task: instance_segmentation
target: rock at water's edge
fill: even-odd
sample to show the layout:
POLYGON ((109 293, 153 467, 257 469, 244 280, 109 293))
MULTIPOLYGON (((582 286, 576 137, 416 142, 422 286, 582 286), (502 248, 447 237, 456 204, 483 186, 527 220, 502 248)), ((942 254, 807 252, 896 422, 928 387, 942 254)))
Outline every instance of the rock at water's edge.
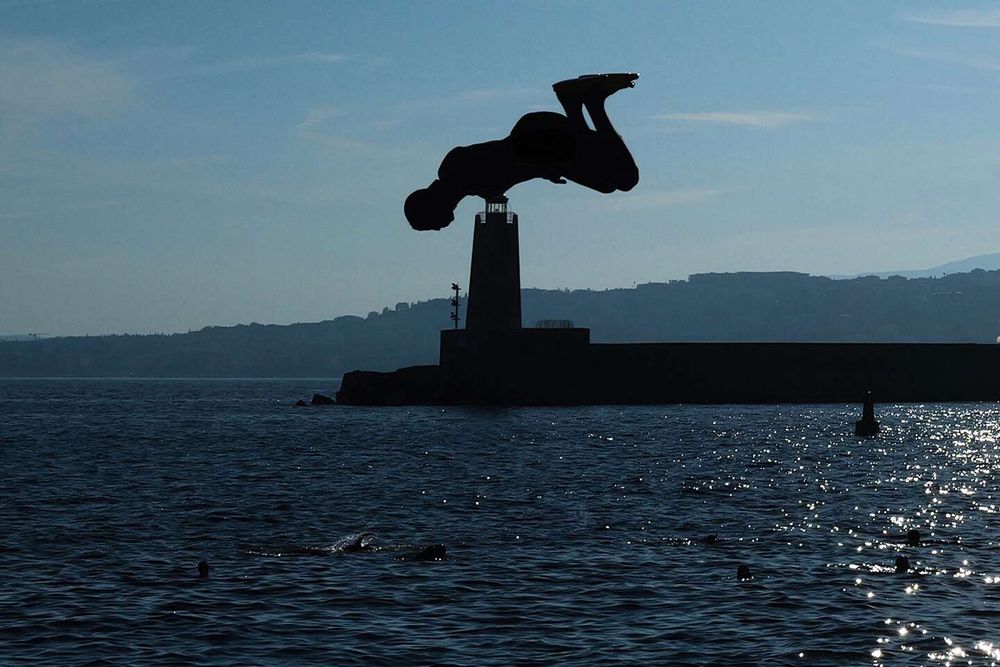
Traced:
POLYGON ((335 400, 327 396, 320 394, 314 394, 311 400, 311 405, 330 405, 337 404, 335 400))

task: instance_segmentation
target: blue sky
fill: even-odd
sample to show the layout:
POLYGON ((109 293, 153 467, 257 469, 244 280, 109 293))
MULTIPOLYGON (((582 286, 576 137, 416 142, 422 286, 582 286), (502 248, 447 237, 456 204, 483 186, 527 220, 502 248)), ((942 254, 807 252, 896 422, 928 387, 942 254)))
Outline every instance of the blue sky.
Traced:
POLYGON ((521 113, 558 108, 551 83, 587 72, 638 71, 638 85, 609 99, 608 109, 640 166, 641 182, 632 192, 602 195, 571 184, 525 183, 507 193, 521 220, 522 284, 535 287, 600 289, 678 278, 705 271, 794 270, 817 274, 915 268, 1000 250, 1000 7, 993 3, 811 2, 183 2, 0 0, 0 332, 66 334, 183 331, 213 324, 315 321, 448 294, 451 281, 467 282, 473 216, 482 203, 468 198, 458 207, 456 223, 440 232, 413 232, 402 217, 402 201, 411 190, 428 185, 449 148, 504 137, 521 113))

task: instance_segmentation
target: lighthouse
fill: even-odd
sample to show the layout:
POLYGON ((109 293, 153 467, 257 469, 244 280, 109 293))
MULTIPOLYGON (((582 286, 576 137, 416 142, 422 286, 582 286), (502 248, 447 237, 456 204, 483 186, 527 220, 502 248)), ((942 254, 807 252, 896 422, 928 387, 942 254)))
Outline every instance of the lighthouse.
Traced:
MULTIPOLYGON (((589 328, 523 328, 522 323, 518 215, 508 209, 508 198, 502 194, 485 198, 485 210, 475 216, 472 253, 464 328, 441 330, 439 363, 450 391, 462 394, 469 403, 540 402, 553 383, 565 383, 565 379, 586 366, 589 346, 589 328)), ((576 395, 573 389, 564 389, 564 402, 574 402, 576 395)))
POLYGON ((477 214, 475 221, 466 318, 466 329, 472 334, 487 334, 520 330, 522 326, 521 309, 518 227, 518 215, 507 209, 508 199, 504 194, 485 198, 485 211, 477 214))

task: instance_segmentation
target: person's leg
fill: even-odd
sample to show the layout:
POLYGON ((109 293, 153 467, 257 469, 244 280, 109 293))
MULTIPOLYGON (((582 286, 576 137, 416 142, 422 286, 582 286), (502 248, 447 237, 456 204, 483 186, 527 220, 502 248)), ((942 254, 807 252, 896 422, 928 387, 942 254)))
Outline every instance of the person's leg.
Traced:
POLYGON ((606 132, 617 134, 604 108, 605 99, 622 89, 634 87, 634 83, 639 74, 631 73, 618 73, 593 76, 592 82, 588 89, 582 92, 582 99, 596 131, 601 133, 606 132))
POLYGON ((553 89, 559 102, 562 106, 567 117, 573 125, 581 129, 590 129, 583 114, 583 94, 589 87, 589 82, 584 81, 584 77, 562 81, 553 84, 553 89))
POLYGON ((562 171, 564 177, 579 184, 603 193, 610 193, 616 191, 628 191, 635 187, 639 179, 638 169, 627 147, 619 135, 613 132, 600 132, 588 130, 581 134, 575 159, 568 163, 562 171))
POLYGON ((635 187, 639 179, 638 169, 628 148, 613 126, 604 109, 603 100, 590 100, 585 104, 597 130, 589 133, 587 142, 581 142, 581 147, 589 147, 585 154, 588 158, 585 164, 585 169, 592 179, 598 181, 606 188, 612 189, 594 188, 604 192, 617 190, 628 191, 635 187))
POLYGON ((572 181, 603 193, 631 190, 638 182, 638 170, 627 147, 610 120, 604 106, 606 98, 624 88, 632 87, 638 75, 633 73, 594 75, 571 81, 578 81, 573 89, 583 102, 594 126, 594 130, 587 129, 579 134, 577 153, 571 167, 564 175, 572 181))
MULTIPOLYGON (((595 106, 600 119, 610 124, 601 106, 605 98, 621 89, 634 86, 634 82, 639 76, 634 73, 613 73, 611 74, 589 74, 555 83, 553 89, 568 118, 578 127, 590 129, 583 114, 583 106, 587 104, 588 112, 591 112, 591 106, 595 106)), ((598 119, 591 113, 591 119, 594 123, 594 129, 601 131, 606 128, 597 127, 598 119)))

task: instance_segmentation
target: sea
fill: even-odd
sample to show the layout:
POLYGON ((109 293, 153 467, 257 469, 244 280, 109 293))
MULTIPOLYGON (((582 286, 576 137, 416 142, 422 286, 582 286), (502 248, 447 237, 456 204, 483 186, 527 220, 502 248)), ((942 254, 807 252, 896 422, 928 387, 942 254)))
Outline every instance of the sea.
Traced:
POLYGON ((993 404, 879 404, 882 434, 869 440, 852 436, 861 405, 602 406, 564 408, 292 406, 315 393, 333 394, 338 380, 2 379, 0 383, 0 665, 994 665, 1000 663, 1000 406, 993 404), (427 557, 426 546, 445 545, 444 558, 427 557), (908 546, 906 533, 916 528, 920 544, 908 546))

